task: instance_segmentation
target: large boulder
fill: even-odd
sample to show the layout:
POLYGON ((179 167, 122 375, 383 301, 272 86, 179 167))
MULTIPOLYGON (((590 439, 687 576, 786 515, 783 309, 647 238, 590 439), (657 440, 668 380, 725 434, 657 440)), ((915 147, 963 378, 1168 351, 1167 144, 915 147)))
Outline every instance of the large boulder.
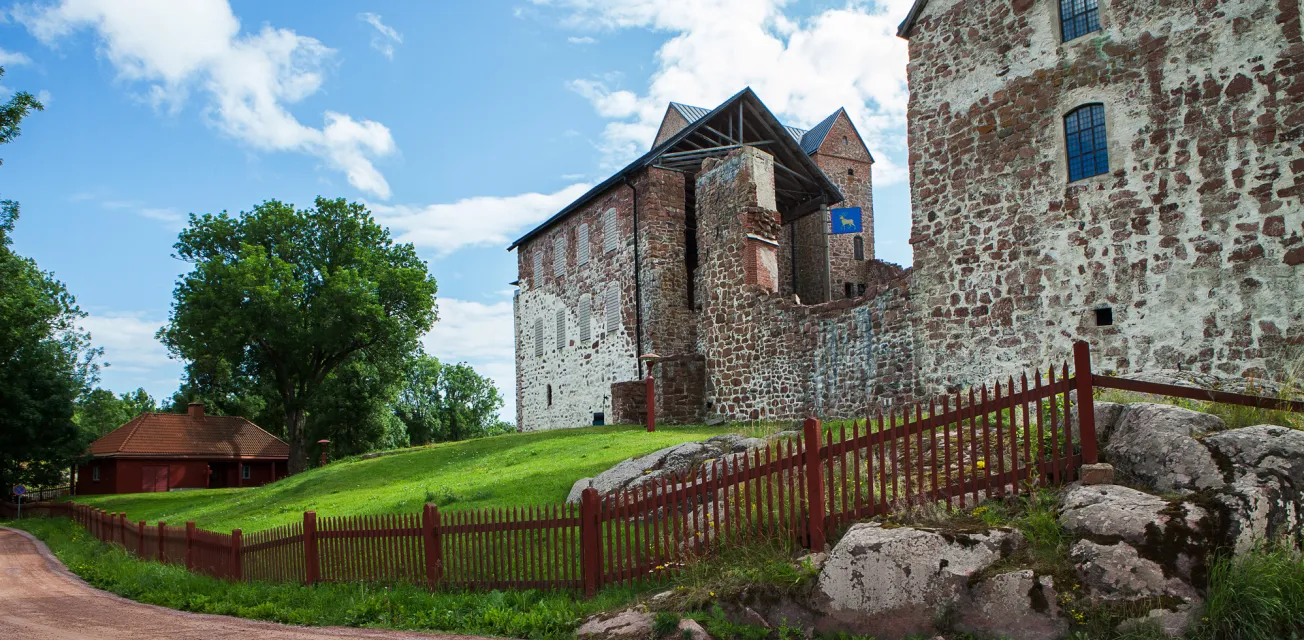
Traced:
MULTIPOLYGON (((753 450, 767 445, 791 432, 781 432, 765 438, 751 438, 736 434, 726 434, 714 437, 702 442, 691 442, 670 446, 643 456, 627 459, 595 477, 578 480, 573 486, 567 498, 568 503, 577 504, 584 489, 591 487, 604 496, 616 491, 628 490, 647 482, 662 479, 671 480, 689 478, 709 463, 716 460, 723 460, 726 465, 740 464, 742 456, 753 450)), ((714 467, 706 466, 708 478, 714 467)))
POLYGON ((958 607, 954 629, 987 637, 991 636, 1016 640, 1054 640, 1065 636, 1070 628, 1067 619, 1060 615, 1057 594, 1050 576, 1037 576, 1031 569, 996 575, 981 581, 970 590, 969 598, 958 607))
POLYGON ((1226 429, 1222 420, 1214 416, 1170 405, 1137 403, 1128 406, 1111 432, 1104 450, 1106 458, 1125 477, 1132 478, 1158 490, 1184 493, 1221 488, 1226 482, 1211 452, 1195 438, 1226 429))
POLYGON ((1199 597, 1194 588, 1176 577, 1169 577, 1158 563, 1141 557, 1135 548, 1124 542, 1106 545, 1083 539, 1074 544, 1069 554, 1080 577, 1095 598, 1105 601, 1124 601, 1129 602, 1144 598, 1156 598, 1164 596, 1180 597, 1187 602, 1194 602, 1199 597))
MULTIPOLYGON (((1169 501, 1126 487, 1115 485, 1086 486, 1075 484, 1067 488, 1063 496, 1060 524, 1071 533, 1100 545, 1127 544, 1139 556, 1160 566, 1164 575, 1175 575, 1194 584, 1202 584, 1205 576, 1205 562, 1215 536, 1216 522, 1204 508, 1187 502, 1169 501)), ((1080 561, 1079 572, 1085 571, 1080 561)))
POLYGON ((876 522, 852 525, 829 555, 815 586, 814 604, 823 615, 819 625, 822 629, 868 634, 881 638, 898 638, 932 632, 936 620, 966 596, 970 578, 1016 550, 1024 541, 1017 531, 1002 529, 971 533, 952 533, 904 527, 886 528, 876 522))
POLYGON ((1223 461, 1224 471, 1231 475, 1229 480, 1251 474, 1261 478, 1276 477, 1293 486, 1304 488, 1304 432, 1280 426, 1258 425, 1212 434, 1203 440, 1203 444, 1212 449, 1223 461))

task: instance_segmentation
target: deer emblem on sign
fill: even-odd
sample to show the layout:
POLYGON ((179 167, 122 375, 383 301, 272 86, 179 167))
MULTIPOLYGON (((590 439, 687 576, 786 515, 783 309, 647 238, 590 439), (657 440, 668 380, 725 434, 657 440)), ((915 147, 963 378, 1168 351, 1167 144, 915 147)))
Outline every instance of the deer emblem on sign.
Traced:
POLYGON ((839 214, 839 221, 843 228, 855 228, 855 221, 843 214, 839 214))

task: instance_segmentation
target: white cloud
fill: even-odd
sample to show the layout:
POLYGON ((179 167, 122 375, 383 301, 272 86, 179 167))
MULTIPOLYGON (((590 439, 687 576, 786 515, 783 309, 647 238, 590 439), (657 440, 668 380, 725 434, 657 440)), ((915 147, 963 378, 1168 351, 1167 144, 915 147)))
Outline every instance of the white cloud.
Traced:
POLYGON ((587 45, 594 44, 598 42, 595 38, 588 36, 572 36, 567 38, 567 40, 570 44, 581 45, 587 45))
POLYGON ((49 107, 49 106, 53 99, 51 93, 47 90, 42 89, 38 91, 36 97, 39 102, 41 102, 44 107, 49 107))
POLYGON ((99 36, 101 53, 116 69, 121 81, 147 84, 145 98, 157 107, 179 110, 194 90, 207 96, 204 114, 213 127, 259 150, 303 152, 318 157, 329 166, 346 174, 352 186, 386 200, 391 194, 388 183, 371 162, 394 152, 395 145, 387 126, 373 121, 356 121, 347 115, 326 110, 321 128, 306 127, 286 109, 321 90, 324 71, 336 53, 316 39, 266 25, 258 33, 241 33, 240 24, 226 0, 198 0, 182 3, 165 0, 65 0, 46 7, 19 6, 12 13, 34 35, 49 46, 79 29, 92 28, 99 36))
POLYGON ((373 35, 370 43, 371 47, 381 53, 387 58, 392 60, 395 52, 395 44, 401 44, 403 40, 402 35, 390 26, 384 24, 380 15, 368 12, 358 14, 359 19, 371 25, 377 31, 373 35))
POLYGON ((432 329, 422 340, 426 352, 448 363, 466 361, 482 375, 491 378, 498 387, 506 403, 500 413, 505 419, 515 420, 515 366, 513 304, 510 300, 491 304, 442 297, 439 302, 439 319, 432 329))
POLYGON ((381 223, 391 228, 402 242, 410 242, 417 246, 434 249, 439 255, 445 255, 463 247, 491 245, 505 246, 525 231, 559 211, 588 190, 591 185, 581 183, 572 185, 550 194, 531 193, 502 197, 473 197, 446 204, 420 205, 386 205, 370 204, 371 211, 381 223))
POLYGON ((9 52, 0 47, 0 66, 15 66, 19 65, 30 64, 32 61, 28 56, 20 52, 9 52))
POLYGON ((905 135, 907 46, 894 32, 913 0, 884 0, 875 3, 851 2, 844 8, 827 10, 806 19, 795 20, 785 16, 783 0, 533 0, 537 4, 565 8, 567 25, 588 29, 648 29, 672 34, 656 53, 656 68, 645 91, 622 89, 606 79, 574 79, 567 86, 589 100, 599 115, 612 120, 606 127, 601 145, 607 167, 622 165, 648 148, 670 100, 712 108, 745 86, 751 86, 776 114, 793 126, 809 127, 844 105, 876 157, 875 182, 879 185, 905 180, 905 170, 884 152, 905 156, 905 135))
POLYGON ((163 319, 149 319, 146 314, 138 313, 106 312, 102 313, 92 313, 82 320, 81 326, 90 333, 93 346, 104 348, 104 361, 113 369, 120 373, 148 374, 156 372, 159 368, 174 364, 169 358, 165 346, 155 338, 155 334, 167 321, 163 319))

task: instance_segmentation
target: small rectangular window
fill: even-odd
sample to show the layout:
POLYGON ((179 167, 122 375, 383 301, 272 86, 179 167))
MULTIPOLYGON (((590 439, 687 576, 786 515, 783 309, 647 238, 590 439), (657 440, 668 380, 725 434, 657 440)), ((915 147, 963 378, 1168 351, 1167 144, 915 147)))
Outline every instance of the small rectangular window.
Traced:
POLYGON ((566 261, 566 250, 567 246, 565 233, 563 232, 554 239, 554 276, 559 277, 564 276, 566 261))
POLYGON ((593 415, 592 426, 605 426, 605 412, 594 412, 593 415))
POLYGON ((556 347, 559 351, 564 348, 566 344, 566 338, 565 309, 559 309, 556 313, 556 347))
POLYGON ((618 217, 616 208, 611 208, 606 211, 603 216, 604 238, 604 252, 610 252, 614 251, 618 248, 619 240, 618 217))
POLYGON ((92 482, 100 482, 100 468, 97 466, 92 467, 92 482))
POLYGON ((1066 42, 1087 34, 1100 30, 1098 0, 1060 0, 1062 40, 1066 42))
POLYGON ((542 318, 536 318, 534 322, 533 332, 534 334, 534 353, 536 358, 544 356, 544 337, 543 322, 542 318))
POLYGON ((587 346, 591 340, 591 324, 592 302, 590 297, 587 294, 581 297, 579 304, 579 339, 582 346, 587 346))
POLYGON ((1108 307, 1096 308, 1095 313, 1096 325, 1102 327, 1113 326, 1114 320, 1112 308, 1108 307))
POLYGON ((613 332, 620 328, 621 318, 621 311, 620 306, 621 302, 620 289, 618 283, 613 282, 608 284, 605 294, 605 304, 606 330, 608 333, 613 332))
POLYGON ((858 296, 859 295, 863 296, 866 293, 867 285, 862 283, 857 285, 858 296))
POLYGON ((858 235, 854 237, 853 246, 854 260, 861 261, 865 260, 864 249, 864 241, 862 236, 858 235))
POLYGON ((246 480, 251 479, 251 469, 250 465, 246 464, 242 464, 242 469, 241 473, 242 475, 242 479, 246 480))
POLYGON ((854 287, 853 283, 849 282, 844 282, 844 292, 846 298, 853 298, 854 287))
POLYGON ((590 257, 590 242, 589 225, 585 223, 579 226, 577 234, 577 266, 582 266, 588 264, 590 257))

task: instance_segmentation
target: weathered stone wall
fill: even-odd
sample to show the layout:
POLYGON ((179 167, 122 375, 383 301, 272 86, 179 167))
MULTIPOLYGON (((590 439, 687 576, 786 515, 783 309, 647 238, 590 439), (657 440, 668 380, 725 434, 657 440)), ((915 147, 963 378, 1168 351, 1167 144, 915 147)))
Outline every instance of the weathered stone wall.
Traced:
POLYGON ((694 350, 696 341, 694 312, 689 297, 689 276, 686 265, 684 173, 651 167, 633 181, 639 193, 639 226, 642 314, 644 329, 643 352, 666 356, 690 353, 694 350))
POLYGON ((867 263, 874 259, 873 206, 871 168, 871 157, 844 112, 835 121, 818 152, 811 157, 845 197, 835 208, 861 207, 863 232, 854 234, 840 234, 828 236, 833 300, 846 298, 846 284, 851 283, 851 297, 863 296, 862 289, 868 291, 870 280, 867 273, 867 263), (854 251, 856 238, 860 238, 863 248, 862 259, 857 260, 854 251))
POLYGON ((745 149, 721 161, 707 160, 697 180, 698 242, 704 249, 700 285, 705 293, 699 318, 698 349, 706 358, 705 413, 733 419, 782 419, 810 415, 862 416, 880 398, 900 399, 914 394, 914 353, 908 289, 902 281, 867 292, 865 298, 807 306, 759 285, 748 284, 742 256, 751 241, 779 236, 779 215, 774 209, 772 157, 756 149, 745 149))
POLYGON ((660 359, 653 369, 655 385, 655 401, 658 421, 673 424, 700 423, 704 417, 704 394, 706 381, 705 358, 700 354, 693 353, 660 359))
POLYGON ((646 383, 641 380, 614 383, 610 386, 612 401, 612 411, 607 424, 646 424, 646 383))
POLYGON ((618 186, 549 230, 518 248, 519 291, 515 304, 517 408, 517 428, 528 431, 590 425, 595 412, 603 412, 607 422, 612 422, 611 383, 637 378, 633 270, 633 198, 631 189, 618 186), (615 327, 607 326, 604 295, 610 282, 619 283, 621 312, 615 327), (616 251, 604 251, 605 211, 616 209, 619 232, 616 251), (579 225, 589 225, 589 263, 577 265, 579 225), (565 272, 560 278, 554 275, 555 239, 560 235, 566 238, 565 272), (581 342, 580 309, 586 299, 590 305, 590 340, 581 342), (557 349, 556 311, 565 312, 565 344, 557 349), (536 355, 535 320, 543 322, 542 355, 536 355), (534 271, 534 253, 541 252, 542 274, 534 271), (547 402, 550 387, 553 402, 547 402))
POLYGON ((977 382, 1030 363, 1062 358, 1073 338, 1091 341, 1101 369, 1182 368, 1236 375, 1280 373, 1283 353, 1304 340, 1304 153, 1304 50, 1298 1, 1100 0, 1101 31, 1062 43, 1056 3, 1021 0, 931 0, 910 33, 908 130, 913 203, 914 291, 922 350, 919 367, 937 384, 977 382), (1063 115, 1087 102, 1105 105, 1110 173, 1069 183, 1067 175, 1063 115), (1095 308, 1110 306, 1115 325, 1096 327, 1095 308))

